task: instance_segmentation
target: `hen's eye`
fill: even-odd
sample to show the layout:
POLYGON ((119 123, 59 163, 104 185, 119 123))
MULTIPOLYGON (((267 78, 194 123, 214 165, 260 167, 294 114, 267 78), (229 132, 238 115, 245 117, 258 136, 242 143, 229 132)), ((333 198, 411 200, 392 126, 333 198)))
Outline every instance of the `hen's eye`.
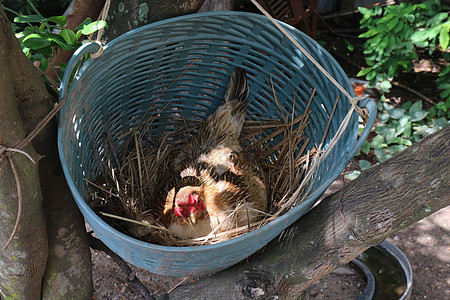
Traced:
POLYGON ((236 153, 232 152, 229 156, 229 160, 233 163, 237 163, 236 162, 238 159, 238 155, 236 153))

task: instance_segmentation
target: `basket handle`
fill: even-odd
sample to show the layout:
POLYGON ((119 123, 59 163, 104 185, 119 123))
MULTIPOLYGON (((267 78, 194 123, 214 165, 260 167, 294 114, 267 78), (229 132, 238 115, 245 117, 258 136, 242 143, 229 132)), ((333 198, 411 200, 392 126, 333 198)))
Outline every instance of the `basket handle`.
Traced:
POLYGON ((60 102, 66 95, 69 82, 74 69, 80 60, 88 53, 92 54, 98 52, 100 48, 99 44, 95 42, 90 42, 85 44, 84 44, 76 50, 67 64, 60 86, 60 90, 59 97, 58 101, 60 102))
POLYGON ((357 141, 352 151, 346 155, 347 160, 350 161, 361 147, 364 142, 367 138, 375 122, 377 114, 377 108, 376 104, 374 100, 370 98, 367 98, 360 100, 358 104, 361 109, 367 108, 368 112, 368 119, 365 126, 364 130, 361 135, 359 139, 357 141))

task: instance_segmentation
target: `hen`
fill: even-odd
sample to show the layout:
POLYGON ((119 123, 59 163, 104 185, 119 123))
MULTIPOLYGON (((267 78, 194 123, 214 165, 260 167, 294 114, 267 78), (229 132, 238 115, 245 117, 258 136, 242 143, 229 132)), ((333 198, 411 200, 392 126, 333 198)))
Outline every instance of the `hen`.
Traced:
POLYGON ((238 140, 245 120, 249 91, 245 71, 240 68, 234 68, 226 93, 224 101, 213 114, 208 117, 201 127, 199 131, 177 156, 174 161, 174 169, 176 176, 175 184, 168 188, 164 211, 161 221, 167 228, 181 238, 193 238, 205 236, 212 232, 216 233, 247 225, 258 220, 267 209, 267 193, 263 174, 243 150, 238 140))

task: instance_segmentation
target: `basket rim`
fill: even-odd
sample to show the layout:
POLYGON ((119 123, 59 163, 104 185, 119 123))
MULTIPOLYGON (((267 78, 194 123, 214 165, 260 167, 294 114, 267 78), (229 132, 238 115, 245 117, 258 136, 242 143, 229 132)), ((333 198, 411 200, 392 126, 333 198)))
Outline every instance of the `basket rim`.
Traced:
MULTIPOLYGON (((200 12, 184 15, 179 16, 166 19, 147 24, 124 33, 119 36, 108 42, 103 46, 104 50, 115 45, 119 41, 133 35, 137 34, 142 31, 145 31, 149 28, 176 22, 180 20, 199 19, 197 18, 216 16, 227 16, 246 17, 257 18, 261 20, 267 20, 267 24, 271 24, 269 19, 263 15, 255 13, 250 12, 236 11, 209 11, 207 12, 200 12)), ((282 26, 291 30, 296 31, 296 34, 298 34, 312 42, 317 43, 316 41, 303 32, 293 26, 286 23, 282 21, 276 19, 282 26)), ((322 47, 319 43, 318 45, 322 47)))
MULTIPOLYGON (((154 244, 137 239, 121 232, 110 225, 98 216, 89 206, 79 192, 73 180, 68 168, 64 153, 64 148, 62 138, 62 127, 58 125, 58 142, 59 154, 66 180, 78 205, 83 210, 91 217, 98 220, 105 231, 101 234, 109 233, 117 236, 127 243, 133 244, 139 247, 148 249, 173 253, 179 252, 188 253, 203 251, 216 250, 222 248, 227 248, 250 238, 263 235, 270 232, 272 227, 281 223, 286 223, 286 225, 282 225, 284 229, 291 225, 307 212, 317 201, 319 197, 334 180, 340 174, 332 175, 328 181, 318 188, 301 202, 287 212, 266 224, 249 232, 228 240, 214 244, 195 246, 167 246, 154 244), (292 218, 302 210, 306 210, 299 218, 292 218)), ((248 12, 232 11, 215 11, 213 12, 203 12, 180 16, 162 20, 137 28, 127 32, 108 42, 104 47, 104 51, 118 43, 122 40, 138 34, 149 29, 166 24, 174 23, 181 20, 199 19, 207 17, 222 16, 250 17, 262 20, 267 20, 268 25, 272 23, 263 15, 248 12)), ((322 48, 319 44, 307 35, 294 27, 281 21, 277 20, 280 24, 311 42, 322 48)), ((81 76, 86 68, 95 60, 101 59, 101 56, 94 59, 90 58, 82 67, 76 77, 81 76)), ((348 161, 342 162, 335 164, 336 168, 343 169, 348 161)), ((329 56, 335 61, 328 52, 324 48, 324 53, 329 56)), ((72 85, 68 90, 69 95, 71 91, 72 85)), ((282 233, 278 232, 275 237, 282 233)), ((358 141, 355 140, 352 146, 358 141)))

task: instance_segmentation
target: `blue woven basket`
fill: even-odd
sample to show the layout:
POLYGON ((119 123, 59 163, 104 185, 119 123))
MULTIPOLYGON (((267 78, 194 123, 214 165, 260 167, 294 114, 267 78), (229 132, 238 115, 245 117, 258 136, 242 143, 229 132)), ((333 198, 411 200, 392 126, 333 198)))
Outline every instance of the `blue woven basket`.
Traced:
MULTIPOLYGON (((369 121, 361 138, 357 140, 358 118, 355 112, 342 137, 327 158, 321 163, 309 196, 304 201, 276 220, 249 233, 219 244, 191 247, 171 247, 150 244, 130 237, 109 226, 93 212, 85 201, 92 191, 85 179, 94 180, 106 169, 98 161, 106 161, 102 134, 109 132, 117 150, 123 151, 126 139, 119 136, 140 123, 149 106, 166 107, 149 129, 152 133, 163 133, 174 129, 169 118, 181 109, 186 118, 205 119, 222 101, 231 72, 234 67, 242 67, 247 71, 250 88, 248 116, 277 119, 281 114, 273 98, 272 88, 268 83, 272 77, 276 97, 287 114, 291 114, 293 104, 298 115, 304 111, 313 89, 317 90, 310 107, 312 111, 305 133, 311 139, 310 146, 320 143, 336 97, 341 96, 324 143, 330 142, 350 107, 349 101, 304 55, 263 16, 237 12, 216 12, 183 16, 154 23, 129 32, 108 43, 99 58, 87 60, 77 74, 67 92, 68 71, 62 82, 61 99, 67 93, 67 101, 59 116, 58 146, 65 175, 74 197, 81 211, 94 231, 105 244, 129 262, 155 273, 174 276, 211 273, 233 265, 261 248, 306 212, 344 168, 366 138, 375 119, 376 108, 372 99, 360 100, 360 106, 369 109, 369 121)), ((353 92, 348 79, 338 64, 321 46, 291 26, 282 24, 315 59, 353 96, 353 92)), ((68 65, 69 71, 86 53, 98 51, 99 46, 93 43, 82 46, 74 55, 68 65)))

